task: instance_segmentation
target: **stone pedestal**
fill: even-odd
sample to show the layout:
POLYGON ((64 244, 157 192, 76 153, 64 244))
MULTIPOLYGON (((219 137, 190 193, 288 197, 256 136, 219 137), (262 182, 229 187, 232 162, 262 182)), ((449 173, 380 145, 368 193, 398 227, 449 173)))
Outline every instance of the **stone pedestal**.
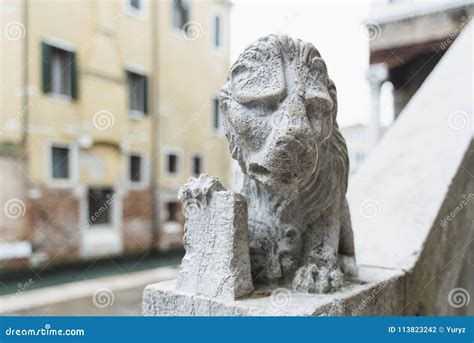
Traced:
POLYGON ((359 281, 344 285, 342 289, 336 293, 330 294, 318 294, 300 293, 283 288, 270 289, 264 290, 260 289, 255 291, 249 296, 236 300, 225 300, 214 297, 205 296, 176 289, 176 280, 167 281, 147 286, 144 292, 143 311, 144 316, 306 316, 329 315, 395 315, 403 313, 403 280, 399 271, 365 267, 361 267, 359 271, 359 281))

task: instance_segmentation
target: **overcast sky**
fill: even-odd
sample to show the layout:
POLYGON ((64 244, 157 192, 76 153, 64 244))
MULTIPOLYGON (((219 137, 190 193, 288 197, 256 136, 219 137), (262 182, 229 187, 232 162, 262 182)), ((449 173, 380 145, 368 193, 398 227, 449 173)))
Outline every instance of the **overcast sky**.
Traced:
POLYGON ((264 35, 272 33, 286 33, 291 36, 312 42, 322 55, 327 64, 330 77, 335 81, 337 87, 339 104, 338 121, 341 126, 367 122, 369 112, 369 89, 365 77, 368 65, 368 39, 361 23, 368 15, 370 5, 369 1, 308 1, 232 0, 233 5, 231 20, 231 58, 233 62, 240 52, 251 42, 264 35))

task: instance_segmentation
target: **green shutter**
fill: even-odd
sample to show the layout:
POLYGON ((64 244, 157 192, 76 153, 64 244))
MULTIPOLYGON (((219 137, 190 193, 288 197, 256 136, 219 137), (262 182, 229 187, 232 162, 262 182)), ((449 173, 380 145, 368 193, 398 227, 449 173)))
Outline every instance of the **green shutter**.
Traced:
POLYGON ((131 108, 131 103, 130 98, 131 100, 130 87, 130 79, 131 73, 127 70, 125 70, 126 77, 125 78, 125 82, 127 98, 128 102, 127 109, 130 110, 131 108))
POLYGON ((78 86, 76 60, 76 55, 73 51, 68 53, 69 59, 69 68, 70 72, 71 88, 71 96, 74 100, 78 98, 78 86))
POLYGON ((143 111, 146 115, 148 112, 148 77, 146 76, 145 75, 143 79, 144 85, 144 107, 143 111))
POLYGON ((51 46, 43 42, 42 43, 42 89, 44 93, 48 93, 51 92, 51 66, 50 62, 51 54, 51 46))

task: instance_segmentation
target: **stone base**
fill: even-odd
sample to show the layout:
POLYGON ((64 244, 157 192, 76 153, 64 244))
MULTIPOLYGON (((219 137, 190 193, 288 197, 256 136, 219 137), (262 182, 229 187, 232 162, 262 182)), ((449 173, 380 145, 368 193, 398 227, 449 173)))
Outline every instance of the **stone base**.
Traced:
POLYGON ((271 291, 257 290, 250 296, 239 300, 227 301, 175 290, 176 280, 167 281, 147 286, 144 292, 143 314, 147 316, 304 316, 327 315, 403 315, 404 289, 402 275, 400 271, 366 267, 360 267, 359 272, 359 280, 346 285, 338 293, 328 294, 307 294, 299 293, 282 288, 278 288, 271 291))

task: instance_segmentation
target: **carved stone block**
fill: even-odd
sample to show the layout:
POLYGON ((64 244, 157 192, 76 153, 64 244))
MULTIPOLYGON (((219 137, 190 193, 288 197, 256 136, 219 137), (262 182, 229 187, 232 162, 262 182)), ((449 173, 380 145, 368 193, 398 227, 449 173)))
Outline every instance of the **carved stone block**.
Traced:
POLYGON ((226 190, 216 178, 202 175, 198 178, 192 178, 179 190, 179 199, 183 203, 186 219, 184 239, 186 254, 182 262, 182 269, 177 280, 177 289, 182 291, 219 298, 232 300, 250 294, 253 289, 251 274, 248 242, 247 213, 247 206, 246 201, 241 195, 226 190))

